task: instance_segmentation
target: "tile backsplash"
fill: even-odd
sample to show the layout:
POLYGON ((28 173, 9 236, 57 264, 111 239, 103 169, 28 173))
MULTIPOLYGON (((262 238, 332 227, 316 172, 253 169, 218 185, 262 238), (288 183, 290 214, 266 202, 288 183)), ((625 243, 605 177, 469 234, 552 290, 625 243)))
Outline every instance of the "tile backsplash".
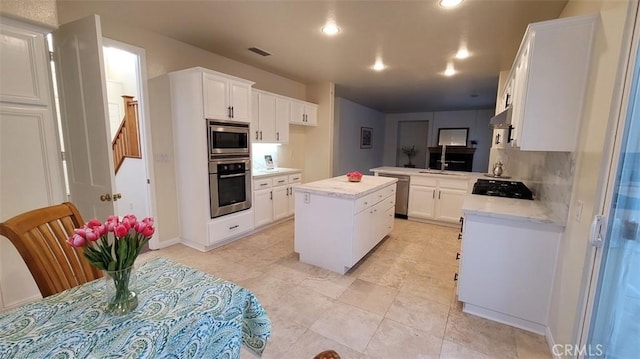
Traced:
POLYGON ((572 153, 566 152, 539 152, 521 151, 517 149, 491 149, 491 155, 490 166, 498 160, 503 163, 504 175, 513 177, 515 179, 525 181, 536 197, 536 200, 540 200, 547 206, 554 216, 565 223, 568 214, 575 166, 575 160, 572 153))

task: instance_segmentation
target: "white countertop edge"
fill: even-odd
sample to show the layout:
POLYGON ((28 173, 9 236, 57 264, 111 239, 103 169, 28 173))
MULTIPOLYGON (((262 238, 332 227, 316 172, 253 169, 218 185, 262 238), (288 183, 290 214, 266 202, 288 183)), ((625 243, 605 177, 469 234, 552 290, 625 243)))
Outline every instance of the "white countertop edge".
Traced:
POLYGON ((478 210, 463 209, 463 213, 466 215, 472 214, 471 215, 486 217, 489 218, 499 219, 503 219, 515 221, 525 222, 543 225, 548 226, 550 230, 559 232, 563 232, 565 228, 565 225, 554 219, 549 219, 533 217, 530 217, 522 215, 501 213, 478 210))
MULTIPOLYGON (((322 185, 337 184, 341 184, 347 186, 356 186, 363 183, 363 182, 355 182, 351 183, 347 181, 346 176, 339 176, 323 180, 302 184, 296 185, 292 187, 294 192, 301 192, 321 195, 331 197, 350 199, 355 199, 363 197, 387 186, 397 182, 397 178, 391 178, 383 177, 384 181, 381 180, 380 183, 362 190, 356 193, 349 193, 341 189, 333 187, 322 188, 322 185)), ((371 180, 372 176, 364 175, 362 181, 365 183, 371 180)))
POLYGON ((252 178, 256 179, 257 178, 262 178, 276 176, 280 175, 284 175, 296 173, 301 173, 302 171, 301 169, 289 168, 276 168, 272 170, 256 170, 252 171, 252 178))

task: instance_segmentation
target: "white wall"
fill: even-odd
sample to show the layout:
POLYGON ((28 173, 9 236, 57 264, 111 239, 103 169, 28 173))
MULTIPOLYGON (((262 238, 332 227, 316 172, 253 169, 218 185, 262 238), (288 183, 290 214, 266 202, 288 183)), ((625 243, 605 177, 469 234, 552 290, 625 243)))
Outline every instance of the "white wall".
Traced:
POLYGON ((384 149, 384 143, 385 115, 382 113, 348 100, 337 97, 335 102, 334 131, 333 168, 333 175, 338 176, 353 171, 358 171, 364 174, 370 174, 369 169, 380 166, 382 162, 382 157, 384 149), (361 127, 368 127, 373 129, 372 134, 372 148, 368 149, 364 149, 360 148, 360 139, 361 127))
POLYGON ((308 127, 306 130, 304 154, 305 153, 303 177, 306 182, 310 182, 328 178, 332 176, 332 170, 334 134, 334 101, 335 87, 333 83, 329 82, 310 85, 307 90, 309 101, 318 104, 318 127, 308 127))
POLYGON ((489 151, 491 144, 491 130, 488 125, 490 119, 494 113, 493 109, 486 110, 447 111, 435 112, 407 113, 397 114, 387 114, 385 118, 385 148, 383 158, 383 165, 388 166, 396 166, 396 154, 400 149, 398 146, 398 122, 403 121, 429 121, 428 142, 428 146, 436 146, 437 142, 438 130, 441 128, 458 127, 469 127, 469 140, 475 140, 478 142, 474 156, 473 172, 487 172, 489 163, 489 151))
POLYGON ((15 18, 16 19, 29 22, 40 26, 44 26, 48 28, 57 28, 58 24, 58 20, 56 6, 56 0, 2 0, 0 3, 0 14, 15 18))
POLYGON ((563 17, 594 13, 600 13, 601 23, 596 29, 592 59, 586 93, 584 113, 579 136, 578 148, 576 152, 575 178, 572 191, 569 217, 561 246, 552 295, 549 322, 550 331, 556 343, 577 343, 582 304, 586 297, 584 286, 589 277, 585 270, 589 268, 591 248, 588 243, 590 224, 593 215, 598 212, 600 203, 599 190, 604 184, 602 175, 607 169, 609 164, 601 164, 608 123, 616 119, 611 118, 612 96, 620 86, 617 82, 618 72, 624 70, 618 68, 628 9, 628 1, 598 1, 570 0, 560 16, 563 17), (583 203, 581 220, 575 220, 571 214, 575 213, 578 201, 583 203))

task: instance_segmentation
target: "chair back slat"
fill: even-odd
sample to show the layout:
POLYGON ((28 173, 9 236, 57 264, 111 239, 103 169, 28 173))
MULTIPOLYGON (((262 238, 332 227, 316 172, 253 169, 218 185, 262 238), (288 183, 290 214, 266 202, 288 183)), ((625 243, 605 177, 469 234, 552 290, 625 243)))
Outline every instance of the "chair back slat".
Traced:
POLYGON ((91 265, 84 256, 81 249, 73 248, 66 243, 67 238, 73 233, 73 229, 82 226, 84 222, 80 214, 74 205, 68 202, 62 204, 38 209, 18 215, 0 224, 0 234, 8 238, 14 245, 23 258, 34 278, 43 297, 48 296, 102 277, 102 272, 91 265))

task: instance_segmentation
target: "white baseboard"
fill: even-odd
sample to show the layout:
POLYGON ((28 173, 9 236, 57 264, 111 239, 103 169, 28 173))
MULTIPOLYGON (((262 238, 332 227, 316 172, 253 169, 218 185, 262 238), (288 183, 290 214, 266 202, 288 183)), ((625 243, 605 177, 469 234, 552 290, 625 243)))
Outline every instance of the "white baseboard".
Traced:
POLYGON ((27 304, 36 300, 42 299, 42 297, 39 293, 30 297, 22 299, 16 302, 11 303, 1 308, 0 307, 0 312, 10 310, 21 306, 27 304))
POLYGON ((561 356, 554 354, 553 348, 556 344, 550 329, 549 327, 546 327, 545 333, 545 337, 550 351, 551 352, 554 359, 561 359, 561 356))
POLYGON ((546 330, 546 326, 542 324, 519 318, 485 308, 473 305, 469 303, 463 303, 463 312, 508 325, 528 331, 541 335, 545 335, 546 330))
POLYGON ((181 239, 178 237, 176 238, 164 241, 157 243, 157 247, 156 248, 152 248, 153 250, 165 248, 173 245, 181 243, 181 239))

